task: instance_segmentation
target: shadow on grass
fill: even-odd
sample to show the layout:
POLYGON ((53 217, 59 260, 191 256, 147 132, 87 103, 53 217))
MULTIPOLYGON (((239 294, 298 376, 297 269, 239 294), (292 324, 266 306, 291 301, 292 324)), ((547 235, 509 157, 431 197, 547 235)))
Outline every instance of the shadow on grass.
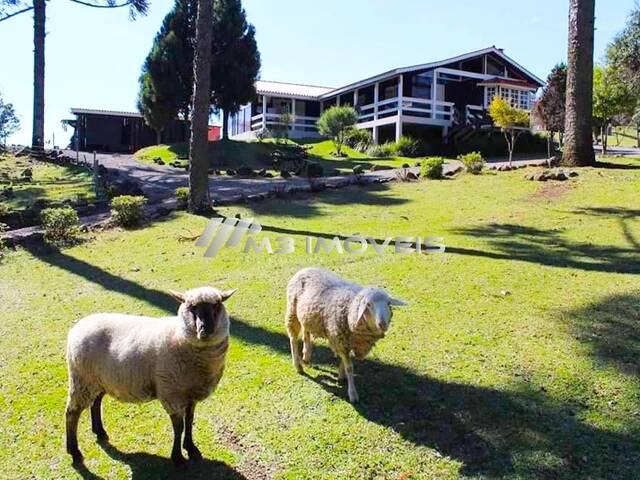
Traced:
MULTIPOLYGON (((461 462, 463 474, 501 477, 514 474, 524 478, 606 478, 637 479, 637 460, 640 456, 640 443, 635 435, 609 432, 584 423, 578 417, 582 405, 561 404, 525 382, 514 392, 438 380, 404 367, 376 360, 356 361, 357 384, 362 401, 354 407, 356 412, 367 420, 391 429, 413 444, 428 447, 461 462)), ((172 314, 176 310, 174 300, 165 293, 113 275, 96 266, 59 252, 52 254, 34 254, 43 261, 66 270, 104 288, 148 302, 172 314)), ((286 334, 265 329, 233 316, 231 323, 232 336, 250 344, 267 347, 286 358, 289 354, 289 342, 286 334)), ((323 366, 320 375, 309 375, 321 387, 345 400, 345 388, 337 382, 337 369, 329 348, 317 346, 313 361, 323 366)), ((157 478, 153 476, 145 477, 151 470, 164 471, 166 459, 141 453, 126 455, 114 452, 113 457, 130 465, 135 478, 157 478)), ((611 303, 611 325, 601 331, 603 347, 613 333, 629 336, 629 332, 617 332, 616 318, 638 311, 635 299, 618 310, 617 303, 620 299, 612 298, 611 303)), ((219 477, 191 476, 184 478, 223 478, 223 472, 239 479, 236 472, 212 461, 210 469, 222 469, 219 477)), ((637 358, 636 343, 629 344, 626 355, 637 358)), ((640 427, 631 425, 628 431, 637 432, 640 427)), ((632 315, 628 329, 634 324, 632 315)))
POLYGON ((640 250, 636 248, 628 248, 616 246, 597 245, 584 242, 577 242, 563 238, 562 231, 542 229, 515 224, 492 224, 456 229, 455 233, 486 239, 497 252, 458 247, 447 245, 446 251, 450 253, 496 259, 521 261, 562 268, 573 268, 590 271, 630 274, 640 274, 640 250))
POLYGON ((360 205, 386 207, 391 207, 405 204, 410 200, 399 198, 396 193, 385 194, 390 188, 388 184, 371 183, 364 186, 351 186, 336 190, 326 190, 314 194, 310 193, 283 200, 273 200, 264 202, 248 203, 244 206, 250 209, 257 215, 268 215, 301 218, 308 218, 322 215, 322 207, 316 203, 327 204, 331 206, 360 205), (283 201, 286 202, 286 208, 283 208, 283 201))
MULTIPOLYGON (((157 480, 161 479, 174 480, 182 479, 207 480, 247 480, 244 475, 222 462, 205 459, 198 462, 189 461, 188 468, 183 471, 177 471, 169 458, 142 452, 128 453, 122 452, 110 444, 100 444, 103 450, 114 460, 127 465, 131 471, 131 480, 157 480)), ((98 480, 102 478, 94 474, 84 465, 80 465, 73 468, 86 480, 98 480)))
POLYGON ((640 218, 640 209, 631 209, 623 207, 603 207, 599 208, 581 208, 573 210, 574 213, 597 216, 613 217, 617 219, 623 234, 630 245, 637 249, 640 249, 640 239, 636 237, 630 224, 630 222, 640 218))
MULTIPOLYGON (((640 444, 631 436, 605 431, 583 423, 576 418, 576 406, 560 404, 524 383, 521 391, 510 392, 438 380, 403 367, 379 361, 366 359, 355 363, 356 381, 362 401, 353 407, 363 417, 370 421, 392 429, 415 445, 427 446, 463 463, 462 473, 466 475, 480 475, 500 477, 515 473, 525 478, 556 478, 570 476, 574 478, 635 478, 636 470, 635 458, 640 454, 640 444)), ((346 401, 346 387, 337 381, 336 361, 328 348, 318 345, 314 350, 313 367, 307 369, 307 376, 326 390, 346 401)), ((284 334, 265 330, 238 318, 232 318, 232 334, 246 342, 267 346, 285 356, 289 355, 288 337, 284 334)))
POLYGON ((569 311, 563 317, 579 340, 590 348, 593 356, 600 362, 613 366, 623 373, 631 375, 640 376, 640 321, 640 290, 636 293, 611 295, 581 308, 569 311))

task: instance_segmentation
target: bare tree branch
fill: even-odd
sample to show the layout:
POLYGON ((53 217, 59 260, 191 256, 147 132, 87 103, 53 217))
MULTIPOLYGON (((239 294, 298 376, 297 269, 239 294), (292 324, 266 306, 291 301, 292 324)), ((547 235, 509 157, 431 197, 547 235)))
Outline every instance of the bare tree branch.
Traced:
POLYGON ((119 4, 112 3, 102 4, 97 4, 80 0, 69 0, 69 1, 83 5, 95 8, 118 8, 128 6, 130 6, 132 2, 129 0, 123 3, 119 4))
POLYGON ((1 18, 0 17, 0 22, 7 20, 20 14, 23 13, 33 10, 34 7, 32 6, 25 8, 16 12, 14 12, 5 16, 1 18))

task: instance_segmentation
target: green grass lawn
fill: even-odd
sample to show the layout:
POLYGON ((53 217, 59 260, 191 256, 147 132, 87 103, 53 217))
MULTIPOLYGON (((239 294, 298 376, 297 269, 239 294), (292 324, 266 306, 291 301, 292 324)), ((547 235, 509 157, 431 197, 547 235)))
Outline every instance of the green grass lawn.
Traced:
POLYGON ((86 412, 81 419, 79 440, 86 459, 86 470, 75 473, 63 448, 63 413, 66 391, 65 340, 68 329, 77 319, 92 312, 109 311, 153 315, 173 314, 177 307, 166 292, 206 284, 239 290, 226 305, 232 317, 232 340, 225 374, 216 394, 196 408, 195 438, 206 460, 179 478, 378 479, 637 479, 640 454, 640 219, 640 160, 622 160, 626 169, 582 169, 577 179, 564 183, 524 181, 524 170, 438 181, 389 184, 370 189, 336 190, 312 196, 219 209, 223 215, 255 216, 264 227, 260 237, 295 236, 298 251, 290 255, 242 254, 239 248, 224 249, 212 259, 180 236, 200 233, 208 220, 181 212, 141 230, 100 232, 89 242, 60 252, 22 251, 9 254, 0 266, 0 461, 2 478, 112 478, 157 479, 170 477, 171 425, 158 403, 131 406, 108 399, 103 403, 112 446, 103 449, 94 442, 86 412), (355 362, 356 381, 362 402, 354 406, 346 400, 346 387, 337 383, 337 362, 320 341, 307 377, 294 372, 283 322, 286 282, 300 267, 320 265, 358 282, 381 286, 411 305, 395 312, 389 333, 365 360, 355 362), (357 233, 379 238, 398 235, 443 236, 448 251, 443 255, 303 254, 304 236, 357 233))
POLYGON ((0 193, 5 187, 13 186, 13 197, 9 198, 0 197, 0 201, 6 204, 11 210, 27 208, 33 204, 36 200, 43 199, 50 201, 61 201, 67 199, 74 201, 80 196, 90 201, 95 198, 91 173, 83 169, 70 166, 61 166, 49 163, 34 161, 26 157, 16 157, 8 155, 0 156, 0 193), (32 168, 33 179, 30 183, 22 181, 21 174, 26 168, 32 168))
MULTIPOLYGON (((301 140, 296 143, 309 146, 309 159, 322 164, 327 174, 331 173, 335 170, 342 172, 351 172, 354 166, 360 164, 367 170, 376 165, 383 165, 395 167, 400 167, 405 163, 415 165, 416 159, 402 157, 374 158, 347 147, 342 148, 347 157, 337 157, 331 154, 335 151, 333 143, 328 140, 312 140, 301 140)), ((228 141, 210 143, 210 154, 218 168, 247 166, 255 169, 272 168, 270 155, 276 150, 283 148, 270 139, 261 142, 228 141)), ((186 144, 174 144, 172 145, 160 145, 143 148, 134 154, 135 158, 146 163, 153 163, 153 158, 160 158, 166 163, 177 161, 186 166, 187 161, 179 159, 187 156, 188 152, 186 144)), ((293 140, 288 140, 286 144, 293 144, 293 140)))
POLYGON ((627 148, 638 148, 638 140, 637 129, 634 127, 626 126, 621 126, 619 127, 613 127, 613 134, 608 136, 608 146, 611 147, 613 146, 627 148))

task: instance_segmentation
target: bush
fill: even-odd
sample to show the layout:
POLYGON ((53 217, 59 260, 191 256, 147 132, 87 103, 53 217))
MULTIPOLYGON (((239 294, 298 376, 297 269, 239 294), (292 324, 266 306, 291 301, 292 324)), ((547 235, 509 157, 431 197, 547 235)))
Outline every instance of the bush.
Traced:
POLYGON ((46 241, 56 244, 71 242, 77 235, 79 231, 79 219, 76 211, 70 207, 64 207, 60 208, 47 208, 43 210, 40 215, 45 232, 44 236, 46 241))
POLYGON ((442 157, 429 157, 422 162, 421 171, 421 175, 423 178, 436 179, 441 179, 443 176, 443 166, 445 162, 442 157))
POLYGON ((358 129, 352 128, 346 132, 344 141, 345 145, 358 151, 362 153, 366 151, 371 145, 372 141, 372 135, 369 130, 363 129, 358 129))
POLYGON ((112 216, 115 223, 123 227, 131 227, 140 225, 143 221, 145 217, 144 210, 144 206, 146 203, 146 198, 142 196, 133 196, 125 195, 114 198, 111 202, 112 216))
POLYGON ((7 229, 8 228, 6 224, 2 223, 0 223, 0 259, 2 259, 4 255, 4 250, 6 249, 6 245, 3 236, 7 229))
POLYGON ((476 175, 481 173, 483 169, 485 164, 485 160, 480 152, 471 152, 466 154, 457 156, 459 160, 464 164, 467 171, 471 173, 476 175))
POLYGON ((331 107, 323 112, 317 123, 318 130, 321 135, 331 138, 334 144, 336 153, 340 155, 347 131, 351 130, 358 120, 358 113, 352 106, 331 107))
POLYGON ((396 145, 393 143, 386 143, 378 145, 372 145, 366 150, 367 155, 371 157, 378 158, 392 157, 396 155, 396 145))
POLYGON ((421 143, 417 140, 407 136, 402 136, 395 144, 395 151, 396 155, 406 157, 414 158, 420 156, 421 147, 421 143))
POLYGON ((175 197, 177 201, 179 206, 182 208, 186 207, 188 205, 189 195, 190 192, 188 187, 180 187, 175 190, 175 197))
POLYGON ((0 218, 10 213, 10 209, 8 205, 4 203, 0 202, 0 218))

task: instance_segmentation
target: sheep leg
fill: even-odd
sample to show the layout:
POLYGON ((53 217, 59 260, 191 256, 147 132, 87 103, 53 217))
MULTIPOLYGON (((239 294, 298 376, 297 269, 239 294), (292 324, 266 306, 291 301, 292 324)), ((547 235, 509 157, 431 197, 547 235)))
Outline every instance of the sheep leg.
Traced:
POLYGON ((184 412, 169 415, 170 416, 172 423, 174 435, 174 440, 171 454, 171 458, 175 467, 178 468, 184 468, 186 465, 186 460, 182 454, 181 445, 181 440, 184 428, 184 412))
POLYGON ((96 398, 93 403, 91 407, 91 419, 92 431, 97 437, 98 442, 107 442, 109 439, 108 435, 103 425, 102 418, 102 410, 101 406, 104 393, 100 393, 96 398))
POLYGON ((312 341, 310 333, 305 331, 303 337, 303 355, 302 360, 305 364, 309 365, 311 362, 311 358, 313 347, 312 341))
POLYGON ((288 307, 286 325, 289 337, 293 364, 298 373, 304 373, 301 362, 298 341, 301 326, 295 314, 288 307))
POLYGON ((347 380, 348 386, 348 395, 350 403, 354 403, 358 402, 359 398, 355 385, 354 379, 353 368, 353 364, 351 358, 347 355, 340 355, 347 380))
POLYGON ((78 465, 83 463, 83 457, 78 447, 77 436, 77 432, 78 424, 82 409, 78 408, 72 409, 68 405, 65 412, 66 422, 66 450, 72 457, 73 464, 78 465))
POLYGON ((195 402, 190 402, 187 407, 185 414, 185 434, 183 446, 188 453, 190 460, 201 460, 202 458, 201 452, 199 450, 195 445, 193 441, 193 423, 195 408, 195 402))

